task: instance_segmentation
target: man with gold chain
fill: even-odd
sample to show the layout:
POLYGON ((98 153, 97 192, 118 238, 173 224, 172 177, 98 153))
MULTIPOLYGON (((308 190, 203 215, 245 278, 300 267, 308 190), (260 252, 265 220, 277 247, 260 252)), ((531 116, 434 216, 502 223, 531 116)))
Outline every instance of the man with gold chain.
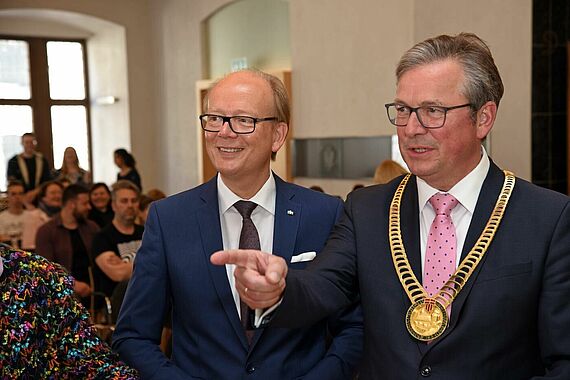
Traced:
POLYGON ((456 36, 443 35, 418 43, 402 56, 396 69, 397 87, 395 101, 386 105, 389 121, 397 127, 400 150, 412 174, 400 177, 385 185, 369 187, 350 194, 343 216, 333 231, 325 248, 306 272, 290 270, 279 258, 258 251, 242 250, 217 252, 211 259, 215 264, 234 263, 241 267, 234 272, 240 296, 253 308, 268 308, 281 303, 270 316, 272 326, 300 326, 322 318, 359 296, 364 314, 365 344, 359 379, 415 379, 425 377, 437 379, 570 379, 570 197, 540 188, 499 169, 489 158, 482 144, 494 125, 503 91, 502 81, 488 46, 476 35, 463 33, 456 36))

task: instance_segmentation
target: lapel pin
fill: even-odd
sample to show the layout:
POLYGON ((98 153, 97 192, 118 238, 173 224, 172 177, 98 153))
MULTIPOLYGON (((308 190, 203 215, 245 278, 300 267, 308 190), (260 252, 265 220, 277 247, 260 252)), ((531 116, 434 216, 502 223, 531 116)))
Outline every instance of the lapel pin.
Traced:
POLYGON ((291 215, 290 216, 294 215, 294 211, 292 210, 287 210, 287 215, 291 215))

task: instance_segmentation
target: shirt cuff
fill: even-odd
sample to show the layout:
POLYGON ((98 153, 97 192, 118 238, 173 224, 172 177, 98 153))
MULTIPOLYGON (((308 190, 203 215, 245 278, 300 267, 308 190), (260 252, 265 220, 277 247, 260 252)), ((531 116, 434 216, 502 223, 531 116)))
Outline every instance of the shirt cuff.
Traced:
POLYGON ((277 303, 269 308, 265 309, 255 309, 255 313, 254 326, 256 329, 265 327, 269 324, 271 320, 273 315, 272 314, 275 309, 281 304, 282 300, 281 298, 277 303))

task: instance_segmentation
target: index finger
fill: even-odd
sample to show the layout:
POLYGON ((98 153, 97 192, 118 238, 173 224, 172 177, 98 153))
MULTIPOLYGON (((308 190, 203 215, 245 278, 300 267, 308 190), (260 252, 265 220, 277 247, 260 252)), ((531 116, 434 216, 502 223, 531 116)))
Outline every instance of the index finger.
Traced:
POLYGON ((256 254, 254 250, 232 250, 218 251, 211 255, 210 260, 212 264, 219 265, 234 264, 240 267, 248 267, 248 263, 253 263, 255 260, 256 254))

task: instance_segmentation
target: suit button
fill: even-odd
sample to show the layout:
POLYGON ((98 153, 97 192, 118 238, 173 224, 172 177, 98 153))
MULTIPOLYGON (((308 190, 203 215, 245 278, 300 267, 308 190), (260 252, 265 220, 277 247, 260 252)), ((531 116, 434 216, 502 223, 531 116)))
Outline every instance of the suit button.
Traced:
POLYGON ((426 365, 427 366, 422 367, 420 371, 421 376, 423 377, 427 377, 431 376, 432 370, 430 366, 426 365))
POLYGON ((248 363, 246 367, 246 372, 249 374, 251 374, 255 372, 255 367, 253 363, 248 363))

